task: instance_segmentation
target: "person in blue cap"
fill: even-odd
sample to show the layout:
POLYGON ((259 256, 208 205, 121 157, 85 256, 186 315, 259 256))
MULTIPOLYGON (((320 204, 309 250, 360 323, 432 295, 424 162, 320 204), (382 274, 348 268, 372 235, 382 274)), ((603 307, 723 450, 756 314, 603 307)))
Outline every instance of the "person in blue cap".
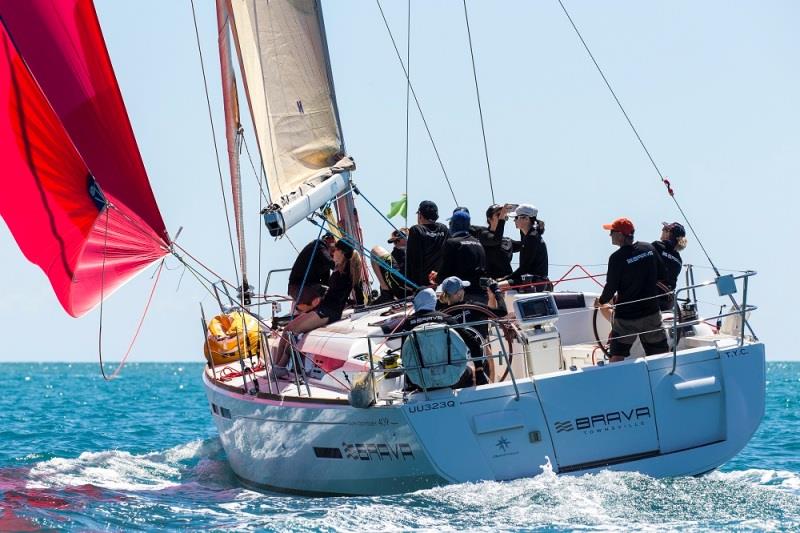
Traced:
POLYGON ((484 248, 478 239, 470 233, 471 219, 468 211, 464 208, 456 208, 450 219, 450 238, 445 242, 441 268, 437 271, 435 281, 440 283, 447 278, 454 276, 464 280, 468 299, 473 300, 484 301, 483 292, 478 281, 485 275, 486 259, 484 248))
POLYGON ((417 224, 409 229, 406 250, 406 266, 408 279, 418 286, 423 287, 432 284, 429 278, 432 271, 438 271, 441 267, 444 245, 450 235, 448 227, 438 222, 439 214, 437 205, 428 199, 420 203, 417 212, 417 224))

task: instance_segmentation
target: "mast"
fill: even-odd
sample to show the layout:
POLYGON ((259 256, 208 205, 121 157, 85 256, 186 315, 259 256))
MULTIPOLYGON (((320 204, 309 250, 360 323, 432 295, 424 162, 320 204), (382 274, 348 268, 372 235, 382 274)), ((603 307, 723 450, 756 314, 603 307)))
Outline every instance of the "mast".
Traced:
POLYGON ((248 283, 246 254, 242 208, 242 195, 240 165, 240 143, 242 138, 236 81, 232 67, 231 36, 227 6, 226 0, 216 0, 218 31, 218 38, 224 106, 226 139, 230 172, 232 196, 240 267, 242 275, 240 288, 242 301, 247 306, 250 302, 250 295, 248 283))

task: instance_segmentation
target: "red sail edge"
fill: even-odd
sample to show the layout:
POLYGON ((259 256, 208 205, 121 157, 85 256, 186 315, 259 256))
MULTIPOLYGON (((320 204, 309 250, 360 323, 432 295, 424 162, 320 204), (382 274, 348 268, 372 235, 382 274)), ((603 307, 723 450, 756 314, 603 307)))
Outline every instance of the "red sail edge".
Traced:
POLYGON ((30 0, 23 2, 0 0, 1 33, 0 54, 0 159, 4 168, 0 175, 0 212, 24 255, 45 272, 61 305, 72 316, 82 316, 145 267, 168 253, 168 238, 141 159, 91 2, 84 0, 30 0))

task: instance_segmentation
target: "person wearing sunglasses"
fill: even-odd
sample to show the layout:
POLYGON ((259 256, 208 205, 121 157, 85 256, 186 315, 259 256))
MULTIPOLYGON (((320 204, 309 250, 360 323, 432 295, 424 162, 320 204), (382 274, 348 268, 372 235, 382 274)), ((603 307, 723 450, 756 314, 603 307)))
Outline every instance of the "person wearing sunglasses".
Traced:
POLYGON ((595 307, 608 309, 613 308, 612 328, 609 348, 610 362, 620 362, 630 355, 631 348, 637 337, 641 340, 646 355, 652 355, 669 351, 666 334, 662 326, 662 319, 657 298, 657 281, 665 277, 665 270, 655 248, 649 243, 634 240, 635 226, 628 218, 619 218, 608 224, 604 224, 603 228, 609 231, 612 244, 620 248, 609 256, 605 285, 602 293, 594 303, 595 307))
POLYGON ((520 231, 520 241, 513 241, 513 252, 519 252, 519 265, 512 273, 504 278, 499 287, 506 289, 513 286, 529 285, 531 290, 537 292, 553 289, 548 277, 548 257, 547 248, 542 236, 544 228, 543 222, 537 219, 538 210, 535 206, 528 204, 521 204, 516 208, 514 219, 516 228, 520 231))

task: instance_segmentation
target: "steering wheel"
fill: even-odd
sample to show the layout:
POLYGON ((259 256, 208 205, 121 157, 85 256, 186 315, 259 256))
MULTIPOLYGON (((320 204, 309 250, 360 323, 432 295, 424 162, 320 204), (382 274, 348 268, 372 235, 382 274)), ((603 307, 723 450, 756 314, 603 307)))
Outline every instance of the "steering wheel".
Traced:
POLYGON ((600 309, 599 307, 594 307, 592 324, 595 341, 607 360, 610 359, 610 356, 607 348, 604 343, 600 340, 598 330, 598 326, 597 321, 600 309))
MULTIPOLYGON (((460 303, 442 310, 446 315, 455 316, 463 311, 471 311, 483 316, 482 320, 489 320, 497 323, 503 332, 503 336, 510 347, 512 342, 517 336, 516 331, 510 323, 502 321, 496 314, 486 307, 469 303, 460 303)), ((507 356, 508 364, 505 372, 498 382, 502 382, 508 377, 513 357, 513 354, 509 351, 507 356)), ((475 328, 470 328, 480 337, 482 345, 486 344, 487 339, 482 336, 475 328)), ((494 376, 487 376, 490 382, 495 382, 494 376)))

